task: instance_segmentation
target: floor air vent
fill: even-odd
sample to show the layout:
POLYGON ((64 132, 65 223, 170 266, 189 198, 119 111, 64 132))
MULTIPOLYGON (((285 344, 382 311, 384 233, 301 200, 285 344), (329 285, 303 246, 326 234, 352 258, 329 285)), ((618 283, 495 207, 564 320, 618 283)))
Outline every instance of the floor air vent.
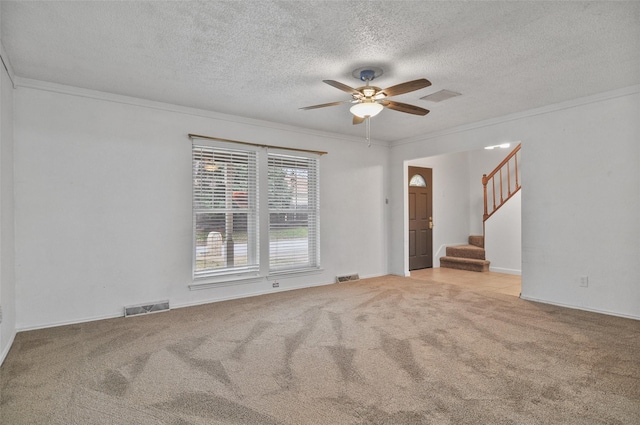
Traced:
POLYGON ((336 281, 337 279, 337 283, 349 282, 350 281, 355 281, 359 280, 359 276, 356 272, 356 274, 345 275, 341 276, 337 276, 336 281))
POLYGON ((125 317, 160 312, 169 310, 169 300, 152 303, 132 306, 124 306, 124 313, 125 317))

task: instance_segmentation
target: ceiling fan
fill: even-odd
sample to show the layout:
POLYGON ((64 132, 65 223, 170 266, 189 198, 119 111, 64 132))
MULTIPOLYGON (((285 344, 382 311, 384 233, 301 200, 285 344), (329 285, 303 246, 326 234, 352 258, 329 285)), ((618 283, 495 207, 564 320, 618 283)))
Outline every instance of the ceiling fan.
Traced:
POLYGON ((349 109, 353 116, 353 124, 359 124, 363 122, 368 118, 375 116, 385 107, 396 111, 423 116, 430 112, 429 110, 408 104, 389 100, 387 98, 421 89, 432 85, 429 81, 423 78, 403 83, 384 89, 370 85, 370 82, 382 74, 382 69, 373 67, 365 67, 353 71, 352 75, 357 78, 366 83, 366 85, 358 88, 354 88, 334 80, 323 80, 323 82, 350 94, 353 99, 304 107, 299 109, 307 110, 349 103, 355 104, 349 109))

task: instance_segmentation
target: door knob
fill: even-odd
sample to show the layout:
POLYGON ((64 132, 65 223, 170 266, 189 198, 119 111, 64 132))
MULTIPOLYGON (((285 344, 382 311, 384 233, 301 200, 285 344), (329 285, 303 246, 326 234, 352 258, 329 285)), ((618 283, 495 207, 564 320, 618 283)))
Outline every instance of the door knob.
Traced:
POLYGON ((433 229, 434 225, 432 217, 430 215, 429 220, 429 229, 433 229))

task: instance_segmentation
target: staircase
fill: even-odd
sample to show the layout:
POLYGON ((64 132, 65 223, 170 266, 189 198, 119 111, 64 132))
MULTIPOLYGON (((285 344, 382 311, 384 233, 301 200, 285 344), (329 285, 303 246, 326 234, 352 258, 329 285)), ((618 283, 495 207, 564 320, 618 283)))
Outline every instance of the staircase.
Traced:
MULTIPOLYGON (((484 196, 483 232, 484 235, 484 222, 521 189, 519 166, 520 159, 519 154, 522 144, 518 144, 514 150, 488 175, 483 175, 482 180, 484 196)), ((490 263, 485 259, 484 236, 472 236, 468 238, 468 245, 446 247, 446 256, 440 258, 440 267, 479 272, 488 272, 490 263)))
POLYGON ((489 271, 489 266, 490 262, 485 259, 484 240, 484 236, 469 236, 468 241, 468 245, 446 247, 446 256, 440 258, 440 267, 471 271, 482 272, 489 271))

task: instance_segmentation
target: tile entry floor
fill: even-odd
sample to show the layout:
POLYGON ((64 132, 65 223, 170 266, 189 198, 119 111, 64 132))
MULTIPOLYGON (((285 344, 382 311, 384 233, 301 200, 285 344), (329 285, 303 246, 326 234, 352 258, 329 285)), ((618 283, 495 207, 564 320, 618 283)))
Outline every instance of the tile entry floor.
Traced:
POLYGON ((414 270, 410 272, 410 277, 415 279, 435 281, 450 284, 462 286, 470 290, 477 291, 486 291, 499 293, 519 297, 521 292, 521 276, 494 272, 477 272, 460 270, 445 268, 429 268, 427 269, 414 270))

